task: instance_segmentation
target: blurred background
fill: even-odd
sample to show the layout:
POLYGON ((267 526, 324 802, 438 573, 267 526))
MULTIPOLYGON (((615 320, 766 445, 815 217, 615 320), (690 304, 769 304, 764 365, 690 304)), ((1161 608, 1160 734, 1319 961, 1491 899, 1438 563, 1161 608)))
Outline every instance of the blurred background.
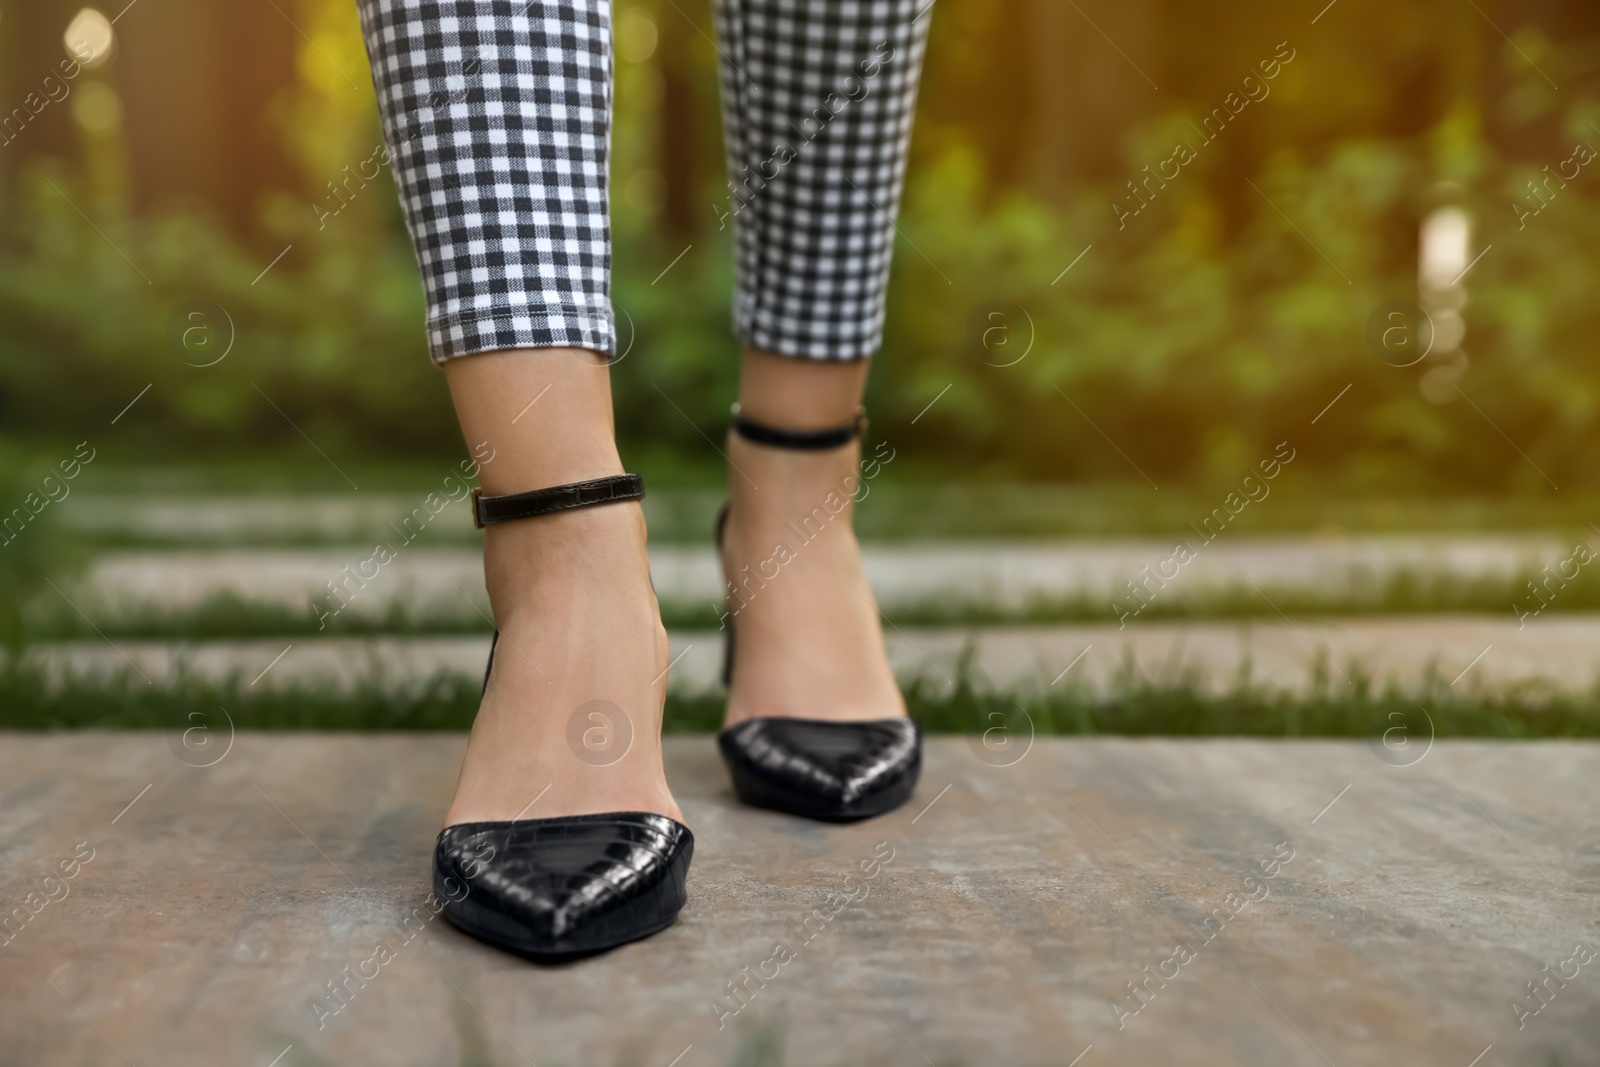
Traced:
MULTIPOLYGON (((926 64, 888 330, 871 409, 876 426, 940 475, 1070 482, 1139 479, 1051 386, 1058 386, 1154 480, 1232 479, 1352 380, 1348 406, 1303 460, 1329 491, 1539 494, 1551 486, 1485 424, 1485 413, 1564 491, 1596 487, 1600 384, 1591 356, 1600 316, 1593 294, 1598 183, 1586 167, 1521 227, 1516 207, 1583 142, 1600 146, 1600 12, 1583 2, 1340 2, 1311 24, 1318 6, 1148 0, 939 0, 926 64), (1495 245, 1469 275, 1468 331, 1451 374, 1483 411, 1423 383, 1437 359, 1399 371, 1375 359, 1363 335, 1371 312, 1389 299, 1417 300, 1420 224, 1441 204, 1460 204, 1472 222, 1469 256, 1495 245), (971 320, 995 300, 1027 310, 1037 337, 1022 362, 973 345, 971 320), (1194 130, 1282 41, 1294 57, 1209 145, 1194 130), (1182 140, 1199 155, 1121 230, 1113 206, 1182 140), (910 420, 948 383, 954 388, 913 427, 910 420)), ((275 453, 299 463, 306 443, 250 382, 335 458, 447 460, 462 451, 441 378, 424 359, 420 286, 387 172, 352 196, 340 186, 382 142, 352 0, 265 0, 226 6, 179 0, 86 8, 73 0, 8 0, 0 6, 4 125, 0 413, 12 441, 75 442, 100 430, 148 382, 155 386, 119 424, 113 459, 186 463, 275 453), (202 372, 176 356, 166 336, 173 311, 197 299, 225 307, 239 338, 228 358, 202 372), (56 71, 71 36, 95 43, 98 57, 70 82, 56 71), (50 102, 42 84, 53 73, 67 95, 50 102)), ((707 0, 618 0, 614 185, 616 302, 637 330, 633 349, 616 371, 620 429, 631 451, 709 464, 703 440, 651 387, 657 383, 703 428, 720 424, 734 389, 728 319, 729 244, 710 14, 707 0)), ((1009 323, 1019 353, 1028 326, 1009 323)))
MULTIPOLYGON (((1217 0, 940 0, 935 9, 896 255, 886 343, 869 387, 872 427, 898 457, 860 519, 869 539, 1166 536, 1189 529, 1285 440, 1296 454, 1264 503, 1237 517, 1242 532, 1586 530, 1600 515, 1600 374, 1593 357, 1600 316, 1594 288, 1600 215, 1600 8, 1573 0, 1322 0, 1286 5, 1217 0)), ((84 441, 96 452, 64 502, 3 550, 12 640, 92 634, 84 611, 28 612, 52 568, 83 567, 105 548, 187 544, 201 525, 137 510, 140 502, 261 495, 272 507, 216 520, 226 545, 360 543, 381 522, 285 527, 305 499, 396 500, 399 515, 465 456, 440 373, 425 358, 420 284, 387 171, 366 182, 382 139, 353 0, 113 0, 0 0, 0 438, 10 508, 84 441)), ((715 448, 736 383, 729 323, 730 245, 709 0, 616 0, 615 293, 627 354, 612 371, 625 461, 651 479, 656 540, 704 543, 723 468, 715 448)), ((1505 613, 1524 576, 1512 567, 1487 591, 1370 589, 1364 609, 1425 601, 1505 613)), ((1105 596, 1087 591, 1052 617, 1114 620, 1105 596)), ((464 546, 473 533, 460 514, 428 536, 464 546)), ((1600 584, 1562 600, 1564 610, 1600 604, 1600 584)), ((707 602, 681 616, 705 622, 707 602)))

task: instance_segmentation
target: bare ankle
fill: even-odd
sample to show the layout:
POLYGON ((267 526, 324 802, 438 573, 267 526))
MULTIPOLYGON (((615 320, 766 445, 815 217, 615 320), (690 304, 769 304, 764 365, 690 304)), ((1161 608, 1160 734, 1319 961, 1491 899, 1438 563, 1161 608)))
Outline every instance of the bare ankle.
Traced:
POLYGON ((503 627, 511 626, 526 613, 554 604, 564 604, 578 597, 606 604, 606 611, 616 612, 632 599, 644 615, 655 616, 655 603, 650 584, 643 515, 637 503, 625 503, 544 516, 532 520, 495 526, 488 529, 485 547, 485 577, 496 622, 503 627))

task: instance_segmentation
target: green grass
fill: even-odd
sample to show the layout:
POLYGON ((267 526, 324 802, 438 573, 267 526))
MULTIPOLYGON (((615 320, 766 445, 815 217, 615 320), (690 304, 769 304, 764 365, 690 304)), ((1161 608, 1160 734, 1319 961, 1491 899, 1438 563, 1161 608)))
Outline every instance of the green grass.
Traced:
MULTIPOLYGON (((1600 738, 1600 693, 1564 694, 1531 687, 1498 692, 1455 692, 1439 678, 1430 678, 1417 693, 1378 688, 1358 676, 1350 686, 1318 678, 1307 695, 1293 696, 1267 691, 1242 680, 1228 692, 1212 695, 1190 674, 1153 678, 1124 673, 1106 697, 1066 687, 1045 697, 1025 699, 980 688, 964 671, 953 688, 921 681, 905 691, 909 709, 931 733, 977 733, 1003 726, 1008 735, 1240 736, 1257 737, 1377 737, 1400 721, 1422 730, 1418 710, 1425 711, 1436 737, 1521 738, 1600 738)), ((31 667, 0 670, 0 728, 35 730, 74 729, 184 729, 198 723, 220 728, 222 710, 237 730, 464 730, 471 724, 481 689, 476 679, 444 674, 400 693, 367 686, 348 693, 308 686, 254 691, 241 677, 220 683, 181 678, 168 685, 148 686, 124 677, 50 685, 31 667)), ((707 732, 719 728, 723 707, 721 696, 668 697, 664 729, 674 733, 707 732)))

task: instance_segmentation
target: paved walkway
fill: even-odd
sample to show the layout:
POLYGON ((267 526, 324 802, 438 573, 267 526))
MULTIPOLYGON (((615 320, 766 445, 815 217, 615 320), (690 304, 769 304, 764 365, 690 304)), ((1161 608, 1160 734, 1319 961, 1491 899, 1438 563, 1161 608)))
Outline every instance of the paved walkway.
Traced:
MULTIPOLYGON (((891 658, 900 677, 948 684, 967 648, 980 684, 1033 693, 1067 681, 1101 693, 1130 668, 1145 677, 1198 682, 1215 692, 1233 688, 1245 669, 1259 686, 1305 691, 1320 672, 1340 681, 1361 675, 1413 687, 1431 672, 1464 687, 1548 686, 1569 692, 1590 690, 1600 679, 1600 615, 1550 612, 1520 623, 1510 605, 1493 614, 1320 619, 1277 615, 1263 599, 1263 617, 1246 620, 1159 621, 1135 618, 1119 627, 1109 605, 1116 587, 1171 552, 1170 542, 1154 540, 871 544, 866 548, 866 567, 880 602, 889 613, 928 604, 1015 612, 1039 601, 1085 599, 1106 605, 1105 622, 1044 626, 887 627, 891 658)), ((1572 548, 1554 535, 1378 536, 1225 538, 1205 547, 1161 595, 1175 602, 1221 589, 1289 590, 1332 596, 1400 574, 1483 578, 1566 557, 1572 548)), ((480 675, 486 643, 480 637, 336 639, 301 636, 257 641, 165 642, 95 639, 39 648, 33 653, 59 673, 134 669, 154 680, 186 667, 209 679, 235 674, 270 685, 312 680, 350 686, 372 679, 391 687, 440 671, 480 675)), ((120 616, 189 609, 221 594, 306 615, 314 602, 335 607, 325 587, 370 558, 373 551, 350 546, 269 549, 130 551, 101 555, 71 591, 72 602, 99 625, 120 616)), ((476 547, 403 547, 391 562, 365 568, 375 578, 345 585, 350 601, 341 614, 383 617, 398 607, 412 620, 483 622, 489 611, 476 547)), ((720 572, 709 548, 659 545, 652 549, 653 580, 664 603, 712 605, 721 595, 720 572)), ((681 694, 714 690, 720 674, 721 640, 718 633, 675 632, 671 684, 681 694)), ((324 518, 334 527, 357 519, 336 509, 324 518)))
POLYGON ((1600 963, 1573 948, 1600 949, 1591 829, 1600 800, 1600 748, 1587 744, 1439 742, 1411 767, 1384 764, 1362 743, 1041 741, 1010 767, 989 766, 959 737, 933 740, 921 789, 908 808, 867 824, 829 827, 735 806, 709 737, 668 738, 669 779, 698 836, 689 907, 678 924, 649 941, 566 967, 536 967, 482 946, 428 916, 427 858, 464 743, 458 735, 239 735, 212 767, 185 766, 163 735, 89 732, 0 738, 0 902, 13 919, 0 955, 0 1059, 5 1064, 477 1067, 756 1067, 760 1065, 1251 1067, 1571 1067, 1595 1063, 1600 1040, 1600 963))
MULTIPOLYGON (((398 550, 392 562, 360 567, 374 555, 372 544, 311 548, 111 552, 99 558, 79 585, 87 610, 192 606, 217 593, 302 609, 314 598, 326 598, 325 583, 344 581, 344 570, 378 576, 360 585, 349 610, 379 613, 398 600, 415 611, 468 616, 487 603, 478 548, 404 546, 394 537, 398 550)), ((1170 598, 1255 585, 1339 593, 1358 583, 1373 585, 1399 573, 1464 579, 1513 573, 1566 559, 1574 546, 1552 535, 1367 536, 1349 537, 1284 536, 1223 538, 1202 548, 1162 595, 1170 598)), ((1010 541, 868 544, 864 553, 867 572, 880 603, 888 609, 930 603, 976 605, 1016 611, 1039 599, 1111 598, 1147 566, 1154 568, 1173 553, 1173 541, 1152 539, 1084 540, 1058 542, 1010 541)), ((721 573, 710 546, 655 545, 651 550, 653 580, 662 599, 685 603, 720 603, 724 594, 721 573)))
MULTIPOLYGON (((1104 694, 1130 669, 1147 679, 1223 693, 1235 688, 1245 670, 1254 686, 1302 694, 1321 673, 1339 685, 1364 675, 1381 684, 1391 681, 1413 690, 1431 673, 1461 691, 1534 686, 1571 693, 1591 691, 1600 679, 1600 615, 1551 615, 1522 628, 1510 617, 1469 615, 1246 622, 1154 622, 1137 624, 926 629, 890 627, 885 635, 892 663, 904 684, 920 678, 943 688, 959 676, 958 664, 968 652, 978 685, 1032 695, 1070 684, 1104 694)), ((261 687, 309 683, 350 689, 365 682, 393 690, 443 671, 481 678, 488 648, 487 635, 462 637, 296 638, 183 642, 90 639, 35 647, 30 654, 55 677, 115 674, 133 669, 156 684, 182 672, 216 681, 234 675, 261 687)), ((682 695, 719 689, 723 638, 719 632, 672 632, 670 689, 682 695)))

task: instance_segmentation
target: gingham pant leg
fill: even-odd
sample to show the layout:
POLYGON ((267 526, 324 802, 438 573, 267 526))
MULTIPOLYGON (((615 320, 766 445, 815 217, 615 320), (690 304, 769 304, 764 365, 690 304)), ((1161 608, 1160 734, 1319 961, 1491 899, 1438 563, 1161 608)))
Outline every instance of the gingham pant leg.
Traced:
POLYGON ((720 73, 730 185, 727 213, 735 225, 736 271, 734 329, 743 342, 781 355, 846 361, 871 356, 881 343, 887 282, 931 0, 713 0, 722 59, 720 73))
POLYGON ((428 339, 434 362, 483 351, 519 347, 570 346, 614 354, 616 337, 609 297, 610 256, 607 181, 612 88, 611 0, 358 0, 391 162, 426 291, 428 339))

